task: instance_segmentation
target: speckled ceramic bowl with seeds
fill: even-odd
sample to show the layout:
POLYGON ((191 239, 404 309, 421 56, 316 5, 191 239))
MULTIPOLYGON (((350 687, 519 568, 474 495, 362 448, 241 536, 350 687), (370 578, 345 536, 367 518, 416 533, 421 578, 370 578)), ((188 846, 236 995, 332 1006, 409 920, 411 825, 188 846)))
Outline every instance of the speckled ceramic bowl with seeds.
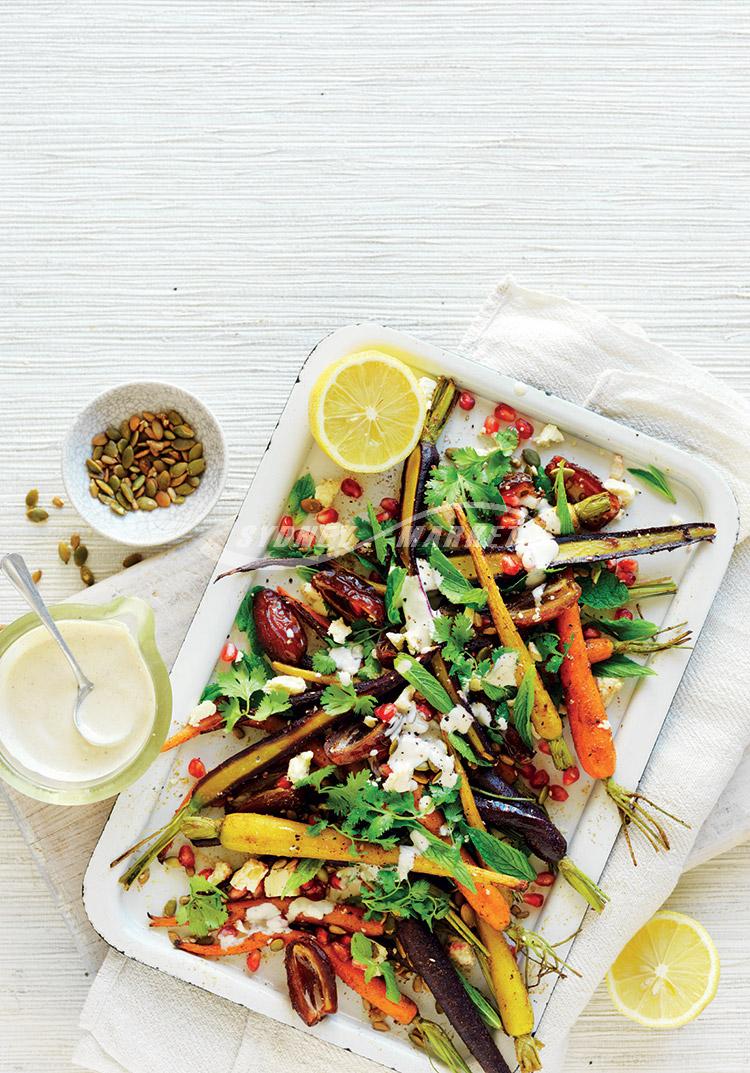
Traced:
POLYGON ((224 486, 226 473, 226 449, 221 428, 212 414, 195 396, 175 385, 159 382, 138 382, 120 385, 101 394, 82 411, 64 440, 62 454, 63 477, 70 501, 81 516, 99 533, 125 545, 141 548, 167 544, 185 537, 206 517, 217 501, 224 486), (106 502, 92 496, 90 486, 93 474, 87 469, 87 460, 92 458, 92 439, 111 426, 117 426, 134 415, 141 415, 145 412, 153 414, 175 411, 194 434, 195 443, 201 442, 205 468, 200 475, 200 483, 183 501, 149 510, 132 510, 117 514, 106 502))

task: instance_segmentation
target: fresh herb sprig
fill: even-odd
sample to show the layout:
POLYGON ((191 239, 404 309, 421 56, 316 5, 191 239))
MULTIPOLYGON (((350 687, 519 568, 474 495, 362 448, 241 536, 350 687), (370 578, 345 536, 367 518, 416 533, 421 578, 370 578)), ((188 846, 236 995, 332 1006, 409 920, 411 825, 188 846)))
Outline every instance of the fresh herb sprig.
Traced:
POLYGON ((646 468, 629 468, 628 472, 647 485, 670 502, 676 504, 677 500, 665 474, 659 468, 654 465, 650 465, 646 468))
POLYGON ((350 950, 353 961, 364 968, 365 982, 370 982, 374 977, 379 976, 384 980, 386 997, 393 1002, 399 1002, 401 998, 393 965, 387 960, 385 948, 369 939, 361 932, 355 932, 352 936, 350 950))
POLYGON ((423 879, 399 879, 396 868, 381 868, 373 882, 361 891, 360 900, 366 908, 366 918, 369 919, 376 914, 392 913, 397 916, 418 918, 432 928, 436 920, 444 919, 451 909, 449 896, 423 879))
POLYGON ((475 609, 483 608, 487 602, 487 592, 483 589, 472 585, 452 563, 448 557, 433 542, 429 554, 429 564, 439 574, 438 589, 453 604, 463 605, 475 609))
POLYGON ((227 896, 216 886, 208 882, 205 877, 197 874, 190 878, 190 889, 187 903, 179 906, 176 913, 176 921, 178 925, 187 925, 194 936, 201 938, 220 927, 227 921, 229 915, 225 906, 227 896))

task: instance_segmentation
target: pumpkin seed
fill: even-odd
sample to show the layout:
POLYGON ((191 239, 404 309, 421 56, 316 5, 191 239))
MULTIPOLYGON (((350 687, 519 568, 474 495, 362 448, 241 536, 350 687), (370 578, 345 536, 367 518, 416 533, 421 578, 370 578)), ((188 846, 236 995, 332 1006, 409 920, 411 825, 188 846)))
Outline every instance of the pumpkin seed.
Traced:
POLYGON ((140 415, 134 413, 129 420, 128 424, 131 432, 135 432, 138 428, 141 420, 140 415))
POLYGON ((184 423, 182 423, 172 427, 176 437, 179 438, 194 439, 195 433, 193 429, 188 425, 184 423))
POLYGON ((175 410, 168 411, 168 415, 169 420, 172 425, 179 425, 183 423, 183 418, 180 413, 175 410))
POLYGON ((175 504, 180 505, 178 504, 184 503, 185 499, 184 495, 178 494, 174 500, 175 504))
POLYGON ((166 508, 170 506, 171 501, 166 491, 159 490, 156 495, 155 499, 158 506, 162 508, 166 508))
POLYGON ((270 942, 269 947, 271 950, 276 951, 283 949, 284 945, 284 940, 280 938, 276 938, 270 942))
POLYGON ((204 458, 199 458, 188 463, 187 470, 190 476, 196 476, 202 474, 205 470, 206 463, 204 458))
POLYGON ((149 411, 144 410, 142 415, 144 420, 148 422, 153 421, 156 415, 149 411))
POLYGON ((36 507, 38 503, 39 495, 38 489, 35 488, 28 491, 25 498, 25 505, 30 509, 36 507))
POLYGON ((121 458, 123 453, 123 452, 129 445, 129 438, 124 437, 117 441, 117 451, 121 458))
POLYGON ((120 463, 113 468, 113 473, 121 479, 126 476, 126 470, 120 463))
POLYGON ((109 466, 114 466, 118 464, 118 460, 116 456, 105 453, 101 457, 101 461, 104 465, 109 466))
POLYGON ((198 441, 193 446, 190 450, 188 456, 189 461, 193 461, 203 456, 203 446, 202 442, 198 441))
POLYGON ((120 431, 118 426, 111 425, 106 428, 106 436, 108 440, 112 441, 112 440, 116 441, 120 436, 120 431))
POLYGON ((115 494, 115 490, 105 481, 101 479, 96 479, 96 483, 100 490, 111 497, 115 494))
POLYGON ((127 512, 131 509, 131 505, 128 499, 123 495, 122 491, 118 491, 116 494, 116 499, 120 506, 124 508, 127 512))
MULTIPOLYGON (((142 553, 134 552, 124 558, 122 562, 123 569, 127 569, 139 563, 143 560, 142 553)), ((165 915, 173 915, 170 913, 165 913, 165 915)))
POLYGON ((105 455, 115 458, 119 455, 119 453, 116 441, 110 440, 105 446, 105 455))
POLYGON ((161 441, 164 434, 164 428, 161 422, 155 417, 150 426, 150 434, 154 440, 161 441))
POLYGON ((176 912, 177 903, 175 898, 171 898, 164 904, 163 911, 163 916, 168 917, 173 917, 176 912))
POLYGON ((153 467, 157 474, 163 472, 166 468, 166 464, 160 459, 154 460, 153 467))
POLYGON ((188 478, 188 482, 193 488, 197 488, 199 485, 201 480, 199 476, 191 476, 188 478))
POLYGON ((119 489, 121 484, 121 480, 119 476, 113 472, 109 479, 109 483, 114 492, 117 492, 119 489))
POLYGON ((158 503, 151 497, 144 495, 139 500, 139 508, 143 511, 151 511, 158 508, 158 503))
POLYGON ((88 588, 93 585, 95 581, 94 575, 88 566, 81 566, 80 573, 81 579, 88 588))
POLYGON ((184 482, 180 487, 180 495, 185 496, 192 495, 196 491, 196 487, 190 484, 190 482, 184 482))
POLYGON ((122 419, 124 420, 120 423, 118 437, 115 437, 115 440, 121 436, 127 438, 129 434, 129 419, 122 419))
POLYGON ((164 439, 171 441, 175 439, 174 433, 169 429, 164 428, 164 439))
POLYGON ((145 489, 145 494, 152 499, 158 489, 157 481, 150 477, 146 479, 144 487, 145 489))
POLYGON ((38 584, 41 579, 43 575, 43 571, 41 569, 37 569, 32 572, 31 577, 34 584, 38 584))
POLYGON ((91 443, 92 447, 103 446, 106 444, 108 438, 106 433, 100 433, 92 437, 91 443))
POLYGON ((62 540, 58 545, 58 553, 61 560, 66 566, 69 562, 71 557, 71 550, 69 544, 62 540))
POLYGON ((170 467, 170 473, 173 478, 183 475, 187 471, 188 467, 187 463, 183 461, 175 464, 170 467))
POLYGON ((146 479, 144 474, 140 473, 139 475, 132 480, 131 485, 134 492, 138 491, 144 484, 146 479))
POLYGON ((522 452, 522 458, 527 464, 538 469, 541 467, 541 458, 537 451, 531 448, 524 448, 522 452))
POLYGON ((176 493, 173 487, 169 487, 167 490, 167 494, 171 502, 175 502, 176 498, 176 493))
POLYGON ((46 521, 49 516, 47 511, 42 508, 36 507, 27 511, 27 518, 34 523, 40 523, 46 521))
POLYGON ((51 501, 53 505, 58 509, 62 509, 65 504, 63 499, 58 496, 54 496, 51 501))
POLYGON ((165 470, 160 473, 157 479, 157 485, 159 490, 164 491, 166 490, 170 483, 169 473, 165 470))
POLYGON ((189 451, 194 444, 194 439, 176 438, 172 442, 172 446, 179 451, 189 451))
POLYGON ((113 500, 109 505, 112 512, 119 516, 123 516, 127 513, 126 509, 119 503, 113 500))
POLYGON ((77 533, 72 533, 70 539, 70 544, 71 548, 75 550, 79 546, 81 542, 80 535, 77 533))
POLYGON ((104 452, 104 446, 100 445, 95 447, 92 453, 91 457, 95 460, 99 460, 104 452))
POLYGON ((121 464, 127 469, 133 464, 134 458, 134 451, 132 445, 126 445, 126 446, 121 455, 121 464))
POLYGON ((86 563, 89 552, 87 546, 80 544, 76 548, 73 556, 75 564, 80 567, 86 563))
POLYGON ((90 473, 97 475, 101 475, 103 472, 103 467, 98 460, 92 458, 86 459, 86 465, 90 473))

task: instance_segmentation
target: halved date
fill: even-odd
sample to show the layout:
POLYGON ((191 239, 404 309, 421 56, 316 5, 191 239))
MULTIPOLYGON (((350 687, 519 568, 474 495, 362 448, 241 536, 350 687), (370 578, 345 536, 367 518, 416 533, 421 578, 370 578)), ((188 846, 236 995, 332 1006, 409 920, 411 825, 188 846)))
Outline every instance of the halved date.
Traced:
POLYGON ((383 597, 367 581, 352 572, 333 568, 323 568, 312 577, 311 584, 329 606, 347 622, 362 620, 379 627, 385 623, 385 607, 383 597))
POLYGON ((292 1006, 307 1026, 318 1024, 326 1015, 337 1012, 337 990, 335 974, 325 951, 311 938, 298 938, 287 944, 285 952, 285 967, 289 994, 292 1006))
POLYGON ((253 603, 253 618, 259 642, 265 651, 273 660, 298 665, 307 650, 307 640, 304 630, 296 613, 284 597, 268 589, 264 589, 256 594, 253 603))

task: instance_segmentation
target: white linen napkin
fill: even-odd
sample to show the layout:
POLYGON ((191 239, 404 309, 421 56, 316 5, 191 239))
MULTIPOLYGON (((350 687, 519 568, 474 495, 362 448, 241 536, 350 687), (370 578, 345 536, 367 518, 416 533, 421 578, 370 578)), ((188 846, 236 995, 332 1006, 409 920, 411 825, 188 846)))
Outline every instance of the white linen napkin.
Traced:
MULTIPOLYGON (((562 1067, 566 1035, 624 941, 664 902, 685 866, 697 833, 714 809, 722 822, 711 832, 726 849, 735 811, 743 806, 747 817, 746 790, 735 781, 716 806, 750 740, 749 670, 738 662, 737 652, 747 651, 748 633, 750 491, 742 478, 746 459, 750 456, 750 405, 710 376, 634 331, 617 325, 593 310, 557 297, 536 293, 506 281, 499 286, 469 330, 462 345, 464 353, 499 370, 702 455, 726 473, 741 512, 740 539, 727 576, 694 653, 642 783, 643 788, 693 825, 691 831, 672 828, 673 848, 634 870, 623 845, 612 854, 603 882, 613 898, 604 915, 590 918, 575 948, 575 964, 584 975, 557 988, 543 1023, 545 1071, 553 1073, 562 1067), (721 692, 713 706, 715 682, 721 682, 721 692)), ((82 1018, 83 1037, 74 1059, 80 1066, 103 1072, 193 1073, 209 1059, 213 1073, 243 1073, 252 1064, 286 1073, 303 1066, 316 1071, 345 1061, 352 1073, 379 1068, 351 1054, 344 1058, 335 1048, 128 960, 111 950, 92 988, 82 1018)))

